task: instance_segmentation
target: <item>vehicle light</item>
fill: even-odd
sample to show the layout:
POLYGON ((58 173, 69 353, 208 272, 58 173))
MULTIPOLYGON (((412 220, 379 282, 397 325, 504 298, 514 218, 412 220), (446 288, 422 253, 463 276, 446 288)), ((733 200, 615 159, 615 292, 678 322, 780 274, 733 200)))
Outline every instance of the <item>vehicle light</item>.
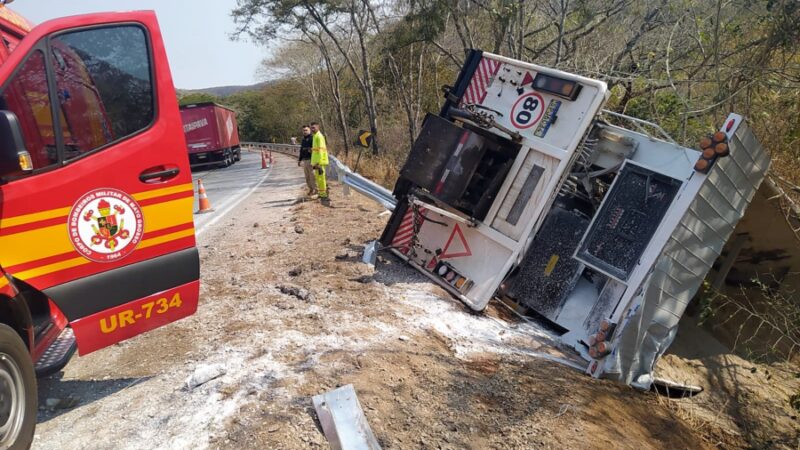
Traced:
POLYGON ((710 137, 704 137, 700 139, 699 144, 702 150, 701 156, 694 165, 694 169, 701 173, 708 173, 716 160, 720 157, 724 157, 729 155, 730 151, 727 141, 727 136, 724 132, 718 131, 710 137))
POLYGON ((735 119, 731 119, 726 126, 726 131, 729 132, 732 128, 735 123, 735 119))
POLYGON ((28 151, 19 151, 18 154, 19 168, 24 172, 29 172, 33 171, 33 166, 32 159, 28 151))
POLYGON ((454 281, 452 280, 456 277, 456 273, 452 271, 451 271, 446 274, 445 279, 449 282, 454 281))
POLYGON ((565 98, 572 101, 577 97, 580 91, 580 86, 577 82, 554 77, 542 73, 538 73, 533 82, 533 86, 535 90, 547 92, 557 96, 565 98))
POLYGON ((459 277, 454 284, 456 288, 461 289, 465 284, 467 280, 467 279, 463 277, 459 277))
POLYGON ((604 355, 610 353, 610 351, 611 347, 609 343, 605 342, 601 342, 597 344, 597 352, 602 355, 604 355))
POLYGON ((441 265, 437 271, 440 276, 444 276, 448 271, 448 267, 445 265, 441 265))

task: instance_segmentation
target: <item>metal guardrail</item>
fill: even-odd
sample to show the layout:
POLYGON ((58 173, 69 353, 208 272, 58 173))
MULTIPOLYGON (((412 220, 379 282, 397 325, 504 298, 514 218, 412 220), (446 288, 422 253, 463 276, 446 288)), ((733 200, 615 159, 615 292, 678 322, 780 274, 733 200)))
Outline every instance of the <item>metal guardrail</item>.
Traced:
POLYGON ((300 145, 286 144, 263 143, 253 142, 241 142, 240 146, 247 151, 260 150, 264 150, 271 151, 297 157, 299 154, 300 145))
MULTIPOLYGON (((379 203, 385 208, 389 210, 394 210, 397 201, 389 190, 378 184, 354 172, 337 158, 332 155, 329 155, 330 164, 328 168, 328 177, 333 178, 340 182, 344 187, 345 191, 345 195, 349 195, 349 189, 352 189, 365 196, 379 203)), ((247 142, 243 142, 240 144, 244 150, 265 150, 283 154, 295 157, 299 156, 300 145, 247 142)))

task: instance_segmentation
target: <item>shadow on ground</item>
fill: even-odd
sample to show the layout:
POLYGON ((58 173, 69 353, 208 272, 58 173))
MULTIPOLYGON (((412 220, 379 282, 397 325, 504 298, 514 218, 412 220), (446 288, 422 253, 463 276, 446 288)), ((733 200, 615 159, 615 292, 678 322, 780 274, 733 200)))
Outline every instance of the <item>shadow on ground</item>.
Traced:
POLYGON ((37 418, 37 423, 43 423, 70 411, 75 407, 87 405, 128 388, 142 382, 149 380, 151 376, 102 380, 62 380, 63 372, 58 373, 38 380, 38 396, 39 410, 37 418), (52 404, 58 399, 59 404, 48 408, 48 398, 52 404))

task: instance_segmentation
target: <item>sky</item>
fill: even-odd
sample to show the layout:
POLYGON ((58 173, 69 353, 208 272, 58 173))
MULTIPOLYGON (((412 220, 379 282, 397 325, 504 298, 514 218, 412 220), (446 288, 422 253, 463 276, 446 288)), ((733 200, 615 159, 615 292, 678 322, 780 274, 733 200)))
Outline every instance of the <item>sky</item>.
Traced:
POLYGON ((249 85, 257 82, 256 70, 260 62, 267 54, 263 49, 250 42, 232 42, 227 36, 236 29, 229 12, 235 7, 235 0, 214 1, 210 0, 57 0, 16 0, 8 6, 35 24, 59 17, 96 12, 139 10, 155 10, 158 18, 170 64, 175 86, 181 89, 194 89, 227 85, 249 85))

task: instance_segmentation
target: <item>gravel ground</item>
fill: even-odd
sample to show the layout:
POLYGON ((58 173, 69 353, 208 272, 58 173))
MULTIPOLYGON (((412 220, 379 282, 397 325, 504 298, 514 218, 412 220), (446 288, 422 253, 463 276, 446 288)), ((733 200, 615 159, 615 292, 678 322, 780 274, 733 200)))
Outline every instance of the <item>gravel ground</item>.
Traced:
POLYGON ((303 198, 302 174, 291 159, 279 157, 269 180, 201 237, 202 285, 200 310, 192 317, 71 362, 62 373, 40 381, 41 412, 34 449, 328 448, 311 405, 312 396, 345 384, 353 384, 373 430, 383 448, 711 448, 701 437, 653 397, 610 382, 591 379, 572 369, 543 358, 542 354, 565 357, 547 332, 525 323, 515 323, 496 309, 477 316, 394 257, 385 254, 374 269, 359 262, 364 243, 378 236, 387 218, 379 207, 358 196, 343 197, 338 186, 332 187, 333 209, 303 198))

